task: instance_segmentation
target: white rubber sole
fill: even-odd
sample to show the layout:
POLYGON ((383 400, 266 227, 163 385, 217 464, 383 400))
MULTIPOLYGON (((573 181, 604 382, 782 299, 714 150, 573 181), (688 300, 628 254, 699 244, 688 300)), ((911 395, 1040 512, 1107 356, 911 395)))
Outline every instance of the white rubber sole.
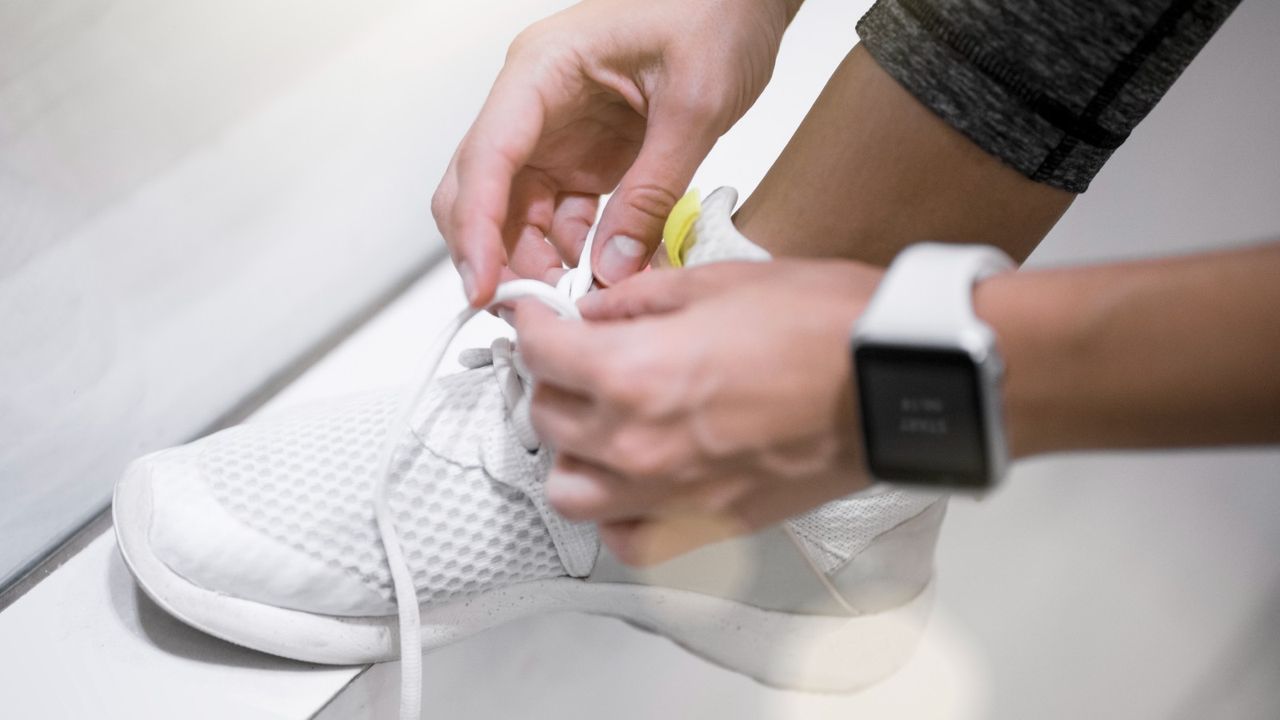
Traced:
MULTIPOLYGON (((572 578, 558 578, 512 585, 463 600, 420 608, 424 650, 440 647, 498 625, 539 613, 573 611, 616 617, 665 636, 708 660, 772 686, 809 691, 846 692, 866 687, 890 675, 910 658, 934 600, 932 582, 911 602, 887 612, 851 617, 818 616, 772 611, 699 593, 639 584, 589 582, 572 578)), ((276 607, 215 592, 193 584, 169 568, 152 552, 148 538, 152 504, 149 473, 135 465, 115 487, 113 506, 114 526, 121 554, 144 592, 174 617, 209 634, 266 653, 314 663, 349 665, 387 661, 398 658, 397 617, 340 617, 276 607)))

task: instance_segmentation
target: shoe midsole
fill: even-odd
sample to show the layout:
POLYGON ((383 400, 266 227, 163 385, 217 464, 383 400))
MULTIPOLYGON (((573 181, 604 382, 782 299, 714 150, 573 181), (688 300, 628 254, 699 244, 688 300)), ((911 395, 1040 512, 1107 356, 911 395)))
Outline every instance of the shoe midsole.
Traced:
MULTIPOLYGON (((745 603, 680 589, 629 583, 590 582, 564 577, 521 583, 450 602, 420 607, 424 650, 446 645, 503 623, 539 613, 572 611, 617 617, 659 633, 711 661, 771 685, 817 691, 845 691, 864 687, 890 674, 910 657, 928 616, 933 597, 932 582, 911 601, 888 611, 856 616, 798 614, 758 608, 745 603)), ((117 485, 113 503, 116 538, 124 559, 145 593, 170 614, 189 625, 222 639, 267 653, 313 663, 352 665, 397 659, 396 616, 343 617, 282 608, 218 593, 191 583, 162 562, 151 549, 148 538, 151 509, 150 485, 145 468, 133 467, 117 485)))

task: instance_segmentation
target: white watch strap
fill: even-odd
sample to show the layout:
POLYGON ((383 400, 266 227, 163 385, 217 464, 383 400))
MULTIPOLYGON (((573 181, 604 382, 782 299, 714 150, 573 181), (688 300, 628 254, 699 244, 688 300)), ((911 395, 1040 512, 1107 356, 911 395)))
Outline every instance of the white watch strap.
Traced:
POLYGON ((979 353, 992 343, 991 331, 974 314, 972 299, 973 286, 980 279, 1015 268, 1014 263, 1006 254, 991 246, 920 243, 903 250, 890 266, 854 331, 859 341, 918 346, 957 347, 979 353))

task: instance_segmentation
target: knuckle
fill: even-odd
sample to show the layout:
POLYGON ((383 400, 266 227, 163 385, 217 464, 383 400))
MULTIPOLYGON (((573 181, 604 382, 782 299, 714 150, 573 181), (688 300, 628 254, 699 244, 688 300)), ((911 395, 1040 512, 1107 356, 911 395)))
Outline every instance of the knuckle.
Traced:
POLYGON ((574 39, 573 35, 563 30, 553 17, 537 21, 518 33, 509 46, 506 57, 508 61, 516 60, 521 63, 527 63, 535 59, 550 60, 560 57, 574 39))
POLYGON ((541 20, 527 27, 518 33, 508 47, 507 54, 508 59, 524 56, 528 54, 541 46, 545 32, 545 24, 541 20))
POLYGON ((453 197, 453 193, 442 183, 435 191, 432 196, 430 204, 431 213, 435 221, 442 231, 452 207, 453 197))
POLYGON ((647 220, 658 223, 664 223, 678 199, 674 192, 668 188, 654 183, 641 183, 627 187, 624 193, 623 202, 630 208, 644 216, 647 220))
POLYGON ((622 353, 608 353, 595 367, 591 381, 606 404, 621 409, 628 409, 634 405, 636 398, 631 366, 632 362, 622 353))
POLYGON ((476 215, 465 214, 458 217, 452 225, 453 234, 456 240, 467 240, 463 244, 464 247, 469 245, 474 246, 475 242, 472 238, 482 237, 488 226, 476 215))
POLYGON ((656 450, 654 443, 649 440, 643 432, 619 433, 613 440, 614 452, 619 468, 629 477, 643 479, 652 479, 665 475, 669 469, 668 457, 656 450))
POLYGON ((616 370, 608 374, 608 379, 604 384, 606 396, 610 405, 616 410, 626 414, 630 417, 645 417, 645 413, 641 412, 646 396, 643 389, 643 381, 628 370, 616 370))
POLYGON ((715 93, 706 88, 692 87, 680 94, 675 101, 682 115, 695 122, 710 123, 718 117, 721 111, 721 104, 717 99, 715 93))
MULTIPOLYGON (((484 157, 487 149, 483 137, 469 137, 465 138, 456 153, 456 164, 459 180, 464 186, 474 181, 475 174, 473 170, 480 164, 484 157)), ((463 192, 464 200, 467 194, 463 192)))

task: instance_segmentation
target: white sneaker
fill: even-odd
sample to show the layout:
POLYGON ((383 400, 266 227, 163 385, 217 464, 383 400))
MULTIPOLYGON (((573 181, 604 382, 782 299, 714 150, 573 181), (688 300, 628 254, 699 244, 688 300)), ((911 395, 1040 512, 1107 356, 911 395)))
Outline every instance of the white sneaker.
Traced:
MULTIPOLYGON (((565 521, 548 506, 542 489, 552 454, 539 446, 527 419, 528 379, 510 342, 499 339, 490 350, 463 353, 468 370, 436 381, 394 438, 385 495, 415 594, 422 648, 433 648, 533 613, 568 610, 616 616, 667 636, 701 656, 771 685, 810 690, 853 690, 885 677, 909 658, 930 606, 933 550, 946 501, 897 491, 831 502, 780 527, 707 547, 653 568, 638 570, 623 566, 602 549, 593 525, 565 521)), ((396 596, 375 513, 379 454, 403 393, 385 392, 345 399, 318 410, 232 428, 187 445, 135 460, 115 489, 113 513, 120 550, 140 585, 161 607, 190 625, 240 645, 304 661, 340 664, 379 662, 400 657, 396 596)), ((730 217, 737 193, 725 187, 705 199, 684 259, 689 264, 732 258, 767 259, 769 255, 736 232, 730 217)))

